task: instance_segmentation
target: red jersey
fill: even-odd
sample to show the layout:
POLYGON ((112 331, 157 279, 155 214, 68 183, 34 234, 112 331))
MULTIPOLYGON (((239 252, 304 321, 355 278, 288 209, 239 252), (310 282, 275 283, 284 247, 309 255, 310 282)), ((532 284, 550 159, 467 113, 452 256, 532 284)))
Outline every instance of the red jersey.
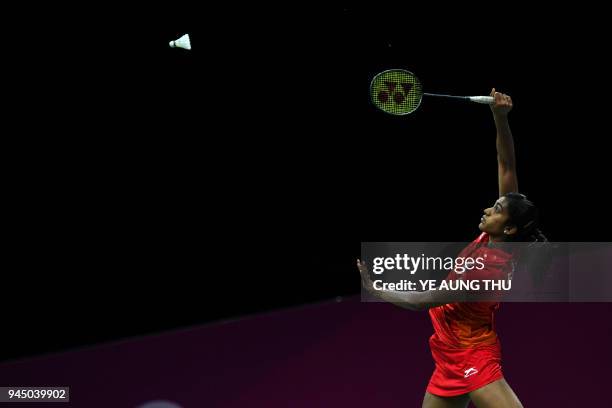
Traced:
MULTIPOLYGON (((441 342, 451 347, 468 348, 483 345, 490 345, 498 342, 494 327, 494 311, 499 308, 499 302, 491 301, 484 302, 465 302, 448 304, 428 309, 435 332, 433 336, 434 340, 441 342)), ((512 271, 512 255, 500 249, 488 247, 489 235, 484 232, 463 250, 457 257, 482 258, 483 268, 467 270, 461 275, 453 271, 447 276, 446 280, 464 279, 469 280, 481 280, 485 279, 498 280, 510 279, 512 271)))

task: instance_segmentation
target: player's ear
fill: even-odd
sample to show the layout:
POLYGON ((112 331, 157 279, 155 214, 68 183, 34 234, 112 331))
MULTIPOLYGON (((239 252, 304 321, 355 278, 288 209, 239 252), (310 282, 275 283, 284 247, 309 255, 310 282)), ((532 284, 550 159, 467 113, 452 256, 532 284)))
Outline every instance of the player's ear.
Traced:
POLYGON ((517 227, 515 226, 506 226, 504 229, 504 235, 509 236, 516 234, 517 230, 517 227))

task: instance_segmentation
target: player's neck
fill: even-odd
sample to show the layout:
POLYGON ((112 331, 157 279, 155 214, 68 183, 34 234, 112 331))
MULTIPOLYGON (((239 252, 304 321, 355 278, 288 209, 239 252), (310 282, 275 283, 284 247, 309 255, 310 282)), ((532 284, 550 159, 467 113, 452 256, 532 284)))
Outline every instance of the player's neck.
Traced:
POLYGON ((505 240, 503 236, 496 237, 491 235, 489 235, 489 246, 493 246, 493 245, 505 242, 505 240))
POLYGON ((492 236, 487 244, 487 248, 497 249, 510 253, 512 253, 512 249, 513 249, 512 243, 507 242, 503 239, 504 238, 495 240, 494 240, 492 236))

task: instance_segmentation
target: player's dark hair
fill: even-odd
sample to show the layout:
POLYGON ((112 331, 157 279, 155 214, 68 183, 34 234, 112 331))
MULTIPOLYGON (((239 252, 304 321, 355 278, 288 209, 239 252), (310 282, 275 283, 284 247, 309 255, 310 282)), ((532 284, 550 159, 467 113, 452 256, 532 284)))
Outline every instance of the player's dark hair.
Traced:
POLYGON ((550 267, 552 260, 552 247, 547 239, 539 228, 539 212, 537 208, 525 195, 515 192, 511 192, 504 195, 506 199, 506 206, 509 216, 507 226, 517 228, 517 232, 506 237, 506 242, 524 242, 533 244, 520 245, 520 250, 518 256, 518 261, 522 268, 530 270, 536 285, 539 286, 542 282, 550 267))

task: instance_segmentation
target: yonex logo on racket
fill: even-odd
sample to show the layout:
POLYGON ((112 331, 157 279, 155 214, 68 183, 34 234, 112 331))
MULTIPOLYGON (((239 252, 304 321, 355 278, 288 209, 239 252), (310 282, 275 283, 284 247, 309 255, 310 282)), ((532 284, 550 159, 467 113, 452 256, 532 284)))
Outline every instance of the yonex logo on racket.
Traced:
POLYGON ((422 95, 422 86, 418 78, 408 71, 395 69, 380 72, 375 76, 371 83, 371 98, 375 106, 387 113, 398 115, 405 115, 410 113, 417 109, 420 103, 422 95))
POLYGON ((392 100, 398 105, 401 105, 411 90, 414 84, 406 82, 400 83, 403 92, 397 91, 396 90, 398 83, 390 81, 384 81, 384 85, 386 86, 387 90, 383 90, 379 91, 377 96, 378 100, 382 103, 386 103, 389 101, 389 97, 392 96, 392 100))

